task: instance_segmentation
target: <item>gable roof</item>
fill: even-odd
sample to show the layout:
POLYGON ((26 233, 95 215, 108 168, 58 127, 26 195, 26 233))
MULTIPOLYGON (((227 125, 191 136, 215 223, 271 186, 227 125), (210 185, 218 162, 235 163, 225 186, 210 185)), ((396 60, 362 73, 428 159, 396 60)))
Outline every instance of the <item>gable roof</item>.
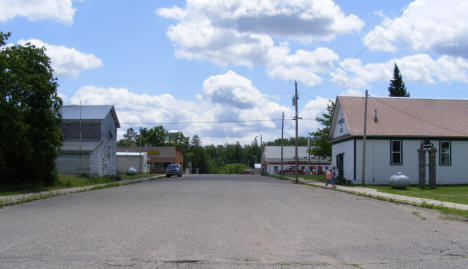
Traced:
MULTIPOLYGON (((374 136, 418 137, 443 137, 468 138, 468 100, 438 99, 425 99, 402 97, 368 97, 367 118, 367 136, 374 136), (377 122, 374 119, 376 114, 377 122)), ((336 110, 341 109, 346 123, 350 133, 346 137, 363 135, 364 115, 364 107, 365 97, 360 97, 338 96, 336 103, 336 110)), ((329 138, 333 137, 333 128, 336 124, 336 118, 338 113, 334 113, 330 135, 329 138)), ((333 139, 339 140, 345 137, 333 139)))
POLYGON ((117 128, 120 128, 120 124, 115 110, 113 105, 81 105, 83 106, 77 105, 66 105, 59 108, 62 115, 62 119, 84 119, 103 120, 111 112, 115 122, 117 128))

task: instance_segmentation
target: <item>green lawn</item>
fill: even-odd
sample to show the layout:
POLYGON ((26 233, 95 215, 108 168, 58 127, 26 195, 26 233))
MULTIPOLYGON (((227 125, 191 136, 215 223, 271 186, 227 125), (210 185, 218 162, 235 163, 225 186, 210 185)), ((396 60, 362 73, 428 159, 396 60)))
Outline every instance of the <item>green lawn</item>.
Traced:
POLYGON ((389 186, 375 186, 367 185, 366 187, 375 189, 381 192, 404 195, 409 196, 421 198, 425 198, 443 201, 464 204, 468 204, 468 185, 448 186, 439 186, 435 189, 431 189, 427 188, 425 189, 421 189, 417 186, 409 186, 406 190, 402 190, 394 189, 389 186))
POLYGON ((326 176, 324 175, 300 175, 300 177, 305 179, 306 180, 316 180, 324 182, 326 182, 326 176))

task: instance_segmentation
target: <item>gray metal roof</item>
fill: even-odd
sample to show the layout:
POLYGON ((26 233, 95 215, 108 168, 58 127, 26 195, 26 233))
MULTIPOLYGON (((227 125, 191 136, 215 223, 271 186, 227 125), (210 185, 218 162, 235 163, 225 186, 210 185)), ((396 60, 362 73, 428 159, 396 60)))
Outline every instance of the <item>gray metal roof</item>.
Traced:
POLYGON ((60 152, 65 153, 74 153, 78 152, 89 153, 94 151, 102 142, 103 141, 64 141, 62 147, 60 148, 60 152))
POLYGON ((113 105, 81 105, 83 106, 77 105, 66 105, 61 107, 60 111, 62 115, 62 119, 88 119, 101 120, 105 118, 109 114, 107 113, 112 113, 115 122, 118 129, 120 125, 119 121, 113 105))

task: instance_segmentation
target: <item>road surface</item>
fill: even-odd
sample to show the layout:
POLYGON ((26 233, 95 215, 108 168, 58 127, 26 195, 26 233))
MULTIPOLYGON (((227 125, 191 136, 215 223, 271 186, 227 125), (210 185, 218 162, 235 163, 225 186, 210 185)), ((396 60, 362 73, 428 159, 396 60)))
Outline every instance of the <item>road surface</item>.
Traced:
POLYGON ((297 184, 268 177, 236 175, 193 175, 180 178, 175 177, 120 187, 66 195, 0 209, 0 268, 262 268, 468 268, 468 223, 445 218, 436 211, 395 204, 334 191, 297 184))

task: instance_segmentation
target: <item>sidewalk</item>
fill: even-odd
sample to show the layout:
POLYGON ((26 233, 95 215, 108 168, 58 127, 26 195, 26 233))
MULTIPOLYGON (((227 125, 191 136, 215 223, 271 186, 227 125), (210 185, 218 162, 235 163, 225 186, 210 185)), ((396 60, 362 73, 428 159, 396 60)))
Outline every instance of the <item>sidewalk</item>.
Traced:
MULTIPOLYGON (((337 184, 336 188, 327 187, 329 188, 327 189, 334 190, 334 189, 348 193, 362 195, 377 198, 381 198, 394 201, 399 202, 417 205, 428 204, 434 206, 440 206, 444 207, 457 209, 462 210, 468 210, 468 205, 442 201, 424 198, 420 198, 401 195, 380 192, 375 189, 362 187, 354 187, 338 186, 337 184)), ((319 187, 325 188, 325 183, 319 181, 313 180, 306 180, 302 178, 299 178, 299 182, 319 187)), ((295 179, 289 178, 293 180, 295 179)))
POLYGON ((69 194, 73 193, 86 191, 94 189, 125 185, 135 183, 146 181, 152 179, 161 178, 165 175, 156 175, 154 176, 134 179, 130 179, 112 182, 100 184, 77 187, 47 191, 38 192, 34 193, 29 193, 13 195, 5 196, 0 196, 0 207, 7 205, 17 204, 18 203, 51 197, 69 194))

